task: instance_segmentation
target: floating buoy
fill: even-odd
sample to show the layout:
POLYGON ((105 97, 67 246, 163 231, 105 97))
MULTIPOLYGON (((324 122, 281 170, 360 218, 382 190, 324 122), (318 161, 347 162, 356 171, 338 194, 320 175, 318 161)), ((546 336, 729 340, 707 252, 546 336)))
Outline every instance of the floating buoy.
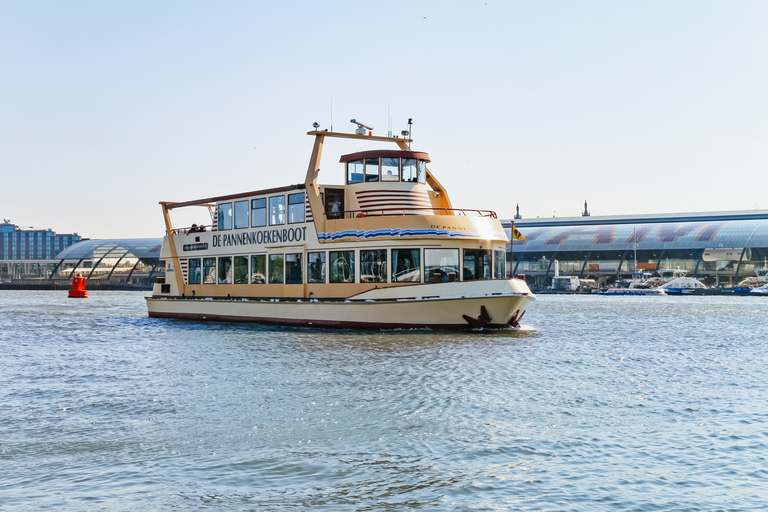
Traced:
POLYGON ((78 273, 73 279, 71 288, 68 292, 68 296, 76 298, 88 298, 88 291, 85 289, 86 285, 86 280, 78 273))

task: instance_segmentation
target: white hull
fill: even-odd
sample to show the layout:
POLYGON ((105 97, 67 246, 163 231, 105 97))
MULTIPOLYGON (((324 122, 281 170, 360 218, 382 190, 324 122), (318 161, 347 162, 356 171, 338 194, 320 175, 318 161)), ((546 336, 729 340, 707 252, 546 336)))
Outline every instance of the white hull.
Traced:
POLYGON ((455 295, 450 292, 459 291, 453 283, 421 285, 408 287, 410 292, 422 292, 425 296, 394 298, 394 291, 404 292, 404 287, 374 290, 347 300, 233 298, 146 297, 149 316, 159 318, 176 318, 215 321, 243 321, 273 324, 349 328, 433 328, 437 329, 498 328, 514 325, 530 301, 536 298, 532 294, 514 292, 515 280, 485 282, 495 284, 497 291, 492 294, 455 295))

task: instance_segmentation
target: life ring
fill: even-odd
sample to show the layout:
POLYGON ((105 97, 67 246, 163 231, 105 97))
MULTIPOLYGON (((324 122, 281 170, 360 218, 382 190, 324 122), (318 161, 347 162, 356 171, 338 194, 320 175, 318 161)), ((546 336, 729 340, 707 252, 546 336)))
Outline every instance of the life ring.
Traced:
POLYGON ((358 213, 356 217, 359 218, 367 217, 365 216, 367 215, 363 212, 359 213, 358 213))

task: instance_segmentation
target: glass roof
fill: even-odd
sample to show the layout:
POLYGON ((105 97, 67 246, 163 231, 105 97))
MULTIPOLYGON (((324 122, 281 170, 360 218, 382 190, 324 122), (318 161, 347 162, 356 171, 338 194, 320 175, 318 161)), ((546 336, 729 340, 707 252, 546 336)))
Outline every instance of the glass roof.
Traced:
POLYGON ((160 251, 162 242, 162 238, 143 238, 139 239, 118 239, 84 240, 77 243, 60 252, 54 259, 59 260, 72 260, 100 258, 105 256, 116 257, 135 257, 147 264, 156 265, 159 261, 160 251))

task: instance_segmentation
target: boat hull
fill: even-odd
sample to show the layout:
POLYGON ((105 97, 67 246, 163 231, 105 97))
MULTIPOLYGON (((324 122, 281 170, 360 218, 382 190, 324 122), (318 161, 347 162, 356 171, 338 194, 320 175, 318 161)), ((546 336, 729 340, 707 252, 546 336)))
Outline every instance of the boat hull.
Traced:
POLYGON ((467 297, 439 297, 394 299, 340 300, 305 300, 228 298, 146 298, 149 316, 155 318, 172 318, 211 321, 257 322, 266 324, 367 329, 427 328, 438 329, 507 328, 524 312, 528 304, 534 297, 529 294, 501 294, 467 297))

